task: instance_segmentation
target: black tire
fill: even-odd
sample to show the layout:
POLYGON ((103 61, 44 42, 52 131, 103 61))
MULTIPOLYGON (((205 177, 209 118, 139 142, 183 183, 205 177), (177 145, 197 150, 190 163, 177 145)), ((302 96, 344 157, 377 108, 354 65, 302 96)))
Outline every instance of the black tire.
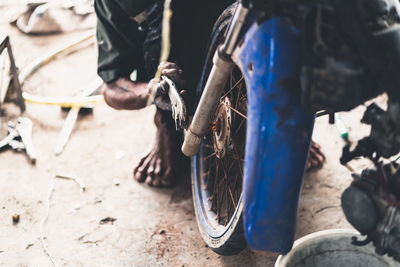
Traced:
MULTIPOLYGON (((236 254, 243 250, 247 245, 244 233, 242 215, 243 206, 242 201, 242 187, 244 150, 246 127, 247 96, 243 77, 239 69, 235 68, 228 80, 225 92, 215 113, 214 127, 204 138, 200 151, 192 160, 192 188, 196 217, 199 229, 205 243, 216 253, 227 256, 236 254), (232 112, 232 103, 236 103, 235 108, 241 115, 232 112), (223 142, 222 149, 220 149, 221 138, 228 141, 223 142), (232 87, 232 81, 236 77, 235 86, 232 87), (220 175, 222 169, 224 176, 220 175), (237 158, 238 164, 234 163, 237 158), (224 192, 224 181, 226 185, 224 192)), ((198 99, 203 89, 212 66, 212 59, 217 46, 223 42, 226 29, 229 24, 236 6, 235 4, 227 8, 218 19, 214 27, 209 46, 208 52, 197 91, 198 99)))

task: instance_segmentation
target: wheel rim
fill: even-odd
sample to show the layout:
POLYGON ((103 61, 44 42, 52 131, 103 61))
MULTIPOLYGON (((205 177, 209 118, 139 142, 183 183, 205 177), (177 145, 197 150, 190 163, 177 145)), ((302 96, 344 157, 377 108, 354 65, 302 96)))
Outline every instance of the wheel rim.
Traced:
POLYGON ((241 202, 246 131, 247 113, 247 94, 244 79, 239 69, 235 68, 230 74, 227 81, 224 92, 217 107, 211 124, 210 131, 205 135, 197 160, 199 168, 197 170, 199 190, 201 194, 202 209, 206 222, 213 232, 221 233, 226 230, 229 223, 237 212, 241 202))

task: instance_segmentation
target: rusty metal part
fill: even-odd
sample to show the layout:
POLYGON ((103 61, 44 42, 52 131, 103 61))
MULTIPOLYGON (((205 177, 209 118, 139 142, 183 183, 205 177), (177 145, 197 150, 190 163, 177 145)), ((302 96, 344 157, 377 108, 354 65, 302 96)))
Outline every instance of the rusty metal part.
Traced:
POLYGON ((216 132, 218 129, 217 121, 212 121, 210 125, 210 127, 211 131, 216 132))
POLYGON ((231 134, 232 116, 230 107, 231 103, 228 97, 225 97, 217 109, 215 119, 216 117, 216 130, 213 135, 214 140, 214 144, 213 144, 216 155, 220 159, 224 157, 226 153, 227 148, 231 139, 231 134))
POLYGON ((17 94, 17 98, 16 102, 20 109, 20 110, 22 114, 25 110, 25 105, 24 100, 22 96, 22 90, 18 75, 18 71, 16 66, 12 50, 10 41, 8 36, 4 36, 0 37, 0 53, 2 53, 6 48, 7 50, 10 62, 10 69, 12 81, 12 85, 17 94))
POLYGON ((240 203, 241 189, 243 174, 244 155, 246 135, 247 107, 246 87, 242 78, 238 77, 239 73, 234 70, 229 76, 225 87, 223 96, 219 99, 219 104, 213 116, 213 120, 210 125, 210 130, 203 140, 202 148, 200 156, 203 161, 202 167, 203 171, 202 175, 206 181, 205 186, 206 190, 211 194, 210 199, 210 210, 215 216, 217 222, 221 225, 227 225, 233 215, 235 210, 240 203))

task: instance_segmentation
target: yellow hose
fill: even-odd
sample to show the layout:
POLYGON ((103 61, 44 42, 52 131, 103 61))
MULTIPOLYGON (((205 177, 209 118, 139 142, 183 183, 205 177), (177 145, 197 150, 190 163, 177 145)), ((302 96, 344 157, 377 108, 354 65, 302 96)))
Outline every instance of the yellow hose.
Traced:
POLYGON ((99 95, 83 97, 78 96, 76 97, 45 97, 32 95, 27 93, 23 93, 23 98, 24 98, 26 102, 38 104, 53 105, 64 107, 90 107, 94 105, 95 104, 104 102, 104 99, 102 95, 99 95))
MULTIPOLYGON (((90 96, 61 97, 51 97, 37 96, 24 92, 23 97, 26 102, 40 104, 61 106, 62 107, 91 107, 95 104, 103 102, 104 100, 102 95, 90 96)), ((78 45, 88 40, 92 40, 95 35, 94 31, 89 31, 76 40, 73 41, 61 47, 50 52, 44 56, 35 60, 26 67, 21 71, 18 77, 21 85, 34 73, 40 68, 54 60, 57 56, 63 52, 70 50, 74 48, 78 45)))

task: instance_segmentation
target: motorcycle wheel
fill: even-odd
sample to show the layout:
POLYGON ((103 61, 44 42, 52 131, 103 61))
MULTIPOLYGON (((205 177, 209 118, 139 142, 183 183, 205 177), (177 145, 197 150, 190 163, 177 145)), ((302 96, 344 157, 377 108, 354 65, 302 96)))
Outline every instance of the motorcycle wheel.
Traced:
MULTIPOLYGON (((242 189, 247 115, 247 97, 246 86, 240 69, 236 66, 229 76, 222 96, 215 112, 210 131, 204 137, 199 153, 192 158, 192 188, 196 217, 200 232, 207 245, 215 252, 222 255, 234 255, 243 250, 247 245, 244 233, 242 215, 243 206, 242 201, 242 189)), ((229 24, 236 5, 232 5, 225 10, 215 24, 210 43, 208 52, 198 88, 198 96, 200 96, 212 66, 212 58, 218 46, 223 42, 226 29, 229 24)))

